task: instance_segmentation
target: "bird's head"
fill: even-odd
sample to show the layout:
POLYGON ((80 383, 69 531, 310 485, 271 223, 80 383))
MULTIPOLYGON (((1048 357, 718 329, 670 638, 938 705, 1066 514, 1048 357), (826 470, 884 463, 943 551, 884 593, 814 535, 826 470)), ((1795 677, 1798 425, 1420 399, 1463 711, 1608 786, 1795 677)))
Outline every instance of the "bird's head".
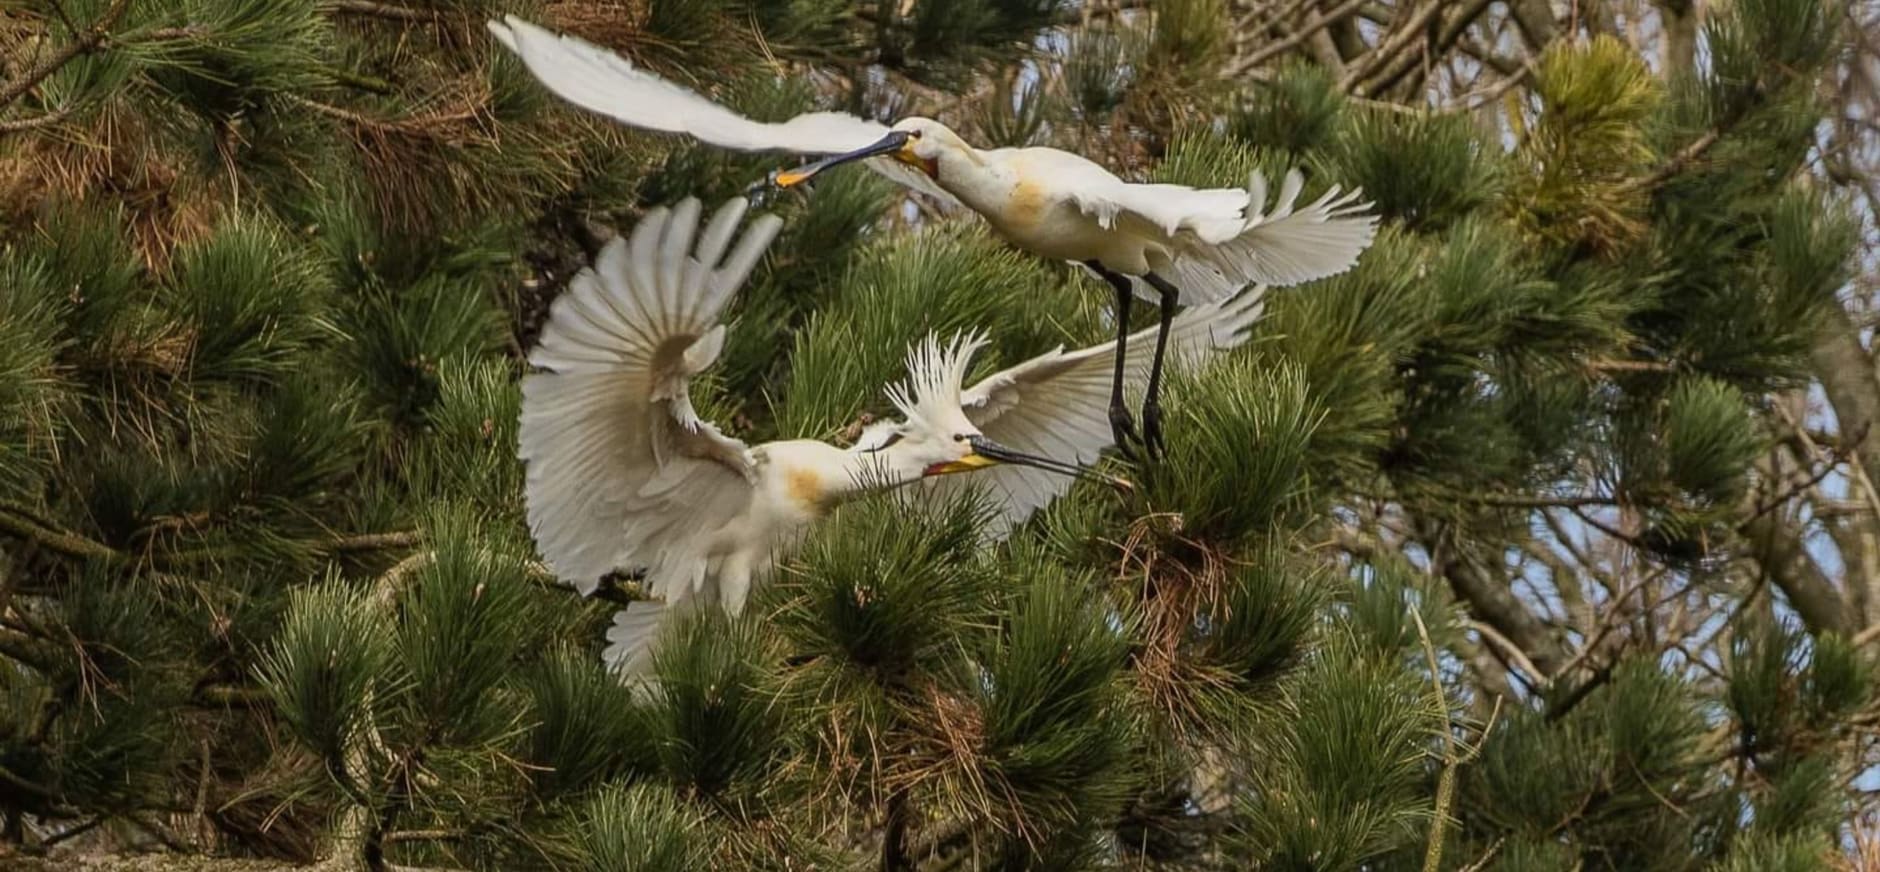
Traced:
POLYGON ((960 137, 942 123, 929 118, 911 116, 896 122, 882 139, 856 150, 830 156, 794 169, 773 174, 772 182, 780 187, 791 187, 807 181, 824 170, 839 165, 878 156, 885 156, 918 169, 931 179, 939 180, 941 158, 948 154, 972 154, 972 149, 960 137))
POLYGON ((882 454, 891 469, 901 470, 905 480, 971 471, 1001 464, 1024 465, 1060 474, 1093 479, 1127 489, 1128 482, 1075 463, 1068 463, 1021 452, 988 439, 972 422, 962 407, 962 381, 973 354, 987 343, 981 334, 957 335, 945 345, 932 333, 908 352, 909 379, 887 389, 890 400, 903 415, 903 421, 879 424, 866 430, 856 446, 857 451, 882 454))

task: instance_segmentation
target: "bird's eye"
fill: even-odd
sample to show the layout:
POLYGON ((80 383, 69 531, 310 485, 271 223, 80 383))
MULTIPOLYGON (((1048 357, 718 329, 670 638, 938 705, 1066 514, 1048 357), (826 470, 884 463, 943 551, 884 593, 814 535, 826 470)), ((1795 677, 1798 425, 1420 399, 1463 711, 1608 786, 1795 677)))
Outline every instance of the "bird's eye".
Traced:
POLYGON ((966 441, 969 437, 965 434, 954 434, 952 438, 957 442, 961 442, 966 441))

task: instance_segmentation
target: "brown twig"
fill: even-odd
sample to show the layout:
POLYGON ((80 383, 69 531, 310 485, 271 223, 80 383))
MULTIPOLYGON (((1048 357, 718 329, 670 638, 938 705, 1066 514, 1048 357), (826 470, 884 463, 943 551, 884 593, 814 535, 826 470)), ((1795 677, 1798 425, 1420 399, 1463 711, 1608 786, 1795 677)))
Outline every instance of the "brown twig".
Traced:
POLYGON ((1326 27, 1353 14, 1364 4, 1367 0, 1351 0, 1316 18, 1285 38, 1267 45, 1247 56, 1236 61, 1229 66, 1227 73, 1229 77, 1239 76, 1270 59, 1298 46, 1326 27))
POLYGON ((55 125, 69 118, 75 111, 73 107, 67 106, 54 111, 26 118, 7 120, 0 120, 0 135, 28 131, 55 125))
POLYGON ((1663 165, 1651 174, 1622 183, 1615 188, 1616 193, 1624 194, 1656 188, 1680 172, 1690 163, 1700 157, 1722 137, 1722 128, 1712 128, 1696 140, 1677 152, 1663 165))
POLYGON ((94 50, 106 40, 109 30, 128 9, 130 0, 113 0, 112 4, 86 31, 38 64, 0 88, 0 107, 4 107, 28 91, 76 57, 94 50))
POLYGON ((60 530, 25 507, 9 503, 0 503, 0 533, 5 533, 34 542, 56 553, 83 559, 94 559, 114 562, 124 559, 125 555, 110 547, 78 535, 60 530))
POLYGON ((321 12, 329 14, 339 13, 419 23, 430 23, 439 20, 439 13, 365 0, 325 0, 318 5, 321 12))
POLYGON ((345 535, 339 536, 323 544, 321 551, 334 554, 414 547, 422 541, 422 537, 417 531, 405 530, 345 535))

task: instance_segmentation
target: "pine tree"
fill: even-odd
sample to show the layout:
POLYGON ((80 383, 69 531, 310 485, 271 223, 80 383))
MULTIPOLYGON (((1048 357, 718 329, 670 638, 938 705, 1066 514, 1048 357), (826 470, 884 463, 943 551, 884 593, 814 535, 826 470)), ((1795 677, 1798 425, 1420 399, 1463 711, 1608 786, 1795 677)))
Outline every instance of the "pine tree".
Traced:
MULTIPOLYGON (((150 849, 386 868, 1812 869, 1874 861, 1872 644, 1874 476, 1845 345, 1868 366, 1856 250, 1874 215, 1832 188, 1846 159, 1820 87, 1871 61, 1851 9, 1819 0, 1575 4, 1219 2, 578 0, 526 7, 469 0, 4 0, 0 13, 0 856, 150 849), (1221 186, 1303 165, 1308 189, 1362 185, 1386 226, 1352 273, 1274 294, 1252 343, 1166 390, 1168 457, 1134 469, 1135 499, 1083 484, 995 549, 978 547, 984 503, 907 491, 841 507, 734 620, 707 612, 673 623, 657 648, 657 689, 635 696, 601 668, 602 630, 634 579, 579 599, 536 562, 521 508, 517 380, 548 301, 605 240, 648 208, 692 195, 715 204, 783 163, 620 129, 558 103, 486 37, 483 20, 509 11, 584 36, 763 120, 829 107, 877 117, 937 113, 979 144, 1064 146, 1141 179, 1221 186), (1837 418, 1807 407, 1818 382, 1837 418)), ((974 217, 942 214, 857 170, 764 204, 786 227, 738 303, 725 357, 693 400, 740 438, 855 438, 918 336, 979 325, 992 331, 972 375, 1108 336, 1105 287, 1076 271, 1009 250, 974 217)))

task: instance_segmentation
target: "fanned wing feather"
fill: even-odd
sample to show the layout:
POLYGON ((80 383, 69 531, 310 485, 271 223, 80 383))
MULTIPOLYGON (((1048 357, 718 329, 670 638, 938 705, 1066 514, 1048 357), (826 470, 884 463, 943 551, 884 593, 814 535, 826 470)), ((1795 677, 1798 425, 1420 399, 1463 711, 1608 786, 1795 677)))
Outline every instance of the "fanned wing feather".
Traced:
MULTIPOLYGON (((988 439, 1017 450, 1067 462, 1094 463, 1114 441, 1107 414, 1111 391, 1114 341, 1074 351, 1054 350, 982 379, 962 394, 961 403, 968 418, 988 439)), ((1171 327, 1166 366, 1177 369, 1196 368, 1212 354, 1242 345, 1263 309, 1264 287, 1255 287, 1233 299, 1190 307, 1178 315, 1171 327)), ((1072 479, 1030 467, 1005 465, 966 475, 932 479, 932 487, 989 486, 1001 506, 987 533, 1001 538, 1037 510, 1068 491, 1072 479)), ((1131 335, 1125 369, 1125 389, 1138 392, 1147 383, 1156 329, 1152 328, 1131 335)))
MULTIPOLYGON (((636 67, 626 58, 573 36, 557 34, 512 15, 487 24, 497 41, 517 55, 540 82, 565 100, 636 128, 688 135, 715 146, 744 151, 776 151, 812 155, 833 154, 857 149, 879 140, 889 131, 885 125, 841 112, 811 112, 775 124, 751 120, 696 93, 636 67)), ((884 157, 865 161, 869 167, 892 181, 950 203, 953 199, 919 172, 884 157)))
POLYGON ((530 363, 540 370, 524 378, 518 453, 527 465, 525 496, 530 527, 546 564, 564 581, 590 594, 604 575, 617 569, 645 569, 649 593, 675 600, 689 596, 707 575, 707 535, 737 515, 749 501, 752 461, 746 446, 698 418, 686 393, 690 379, 715 361, 723 343, 721 312, 782 225, 773 215, 757 219, 734 248, 730 240, 748 204, 740 198, 724 205, 693 244, 701 208, 690 198, 674 209, 650 211, 628 238, 616 238, 605 247, 593 267, 578 274, 554 304, 530 363))
POLYGON ((1267 201, 1267 180, 1255 170, 1246 189, 1198 189, 1172 184, 1129 184, 1106 172, 1089 173, 1086 169, 1073 189, 1078 209, 1106 226, 1148 237, 1166 247, 1173 257, 1165 276, 1183 291, 1183 299, 1207 303, 1223 299, 1250 283, 1287 286, 1333 275, 1351 268, 1374 237, 1378 217, 1366 213, 1370 203, 1358 203, 1359 190, 1342 193, 1336 186, 1305 208, 1294 207, 1305 180, 1296 169, 1288 173, 1270 210, 1267 201))

